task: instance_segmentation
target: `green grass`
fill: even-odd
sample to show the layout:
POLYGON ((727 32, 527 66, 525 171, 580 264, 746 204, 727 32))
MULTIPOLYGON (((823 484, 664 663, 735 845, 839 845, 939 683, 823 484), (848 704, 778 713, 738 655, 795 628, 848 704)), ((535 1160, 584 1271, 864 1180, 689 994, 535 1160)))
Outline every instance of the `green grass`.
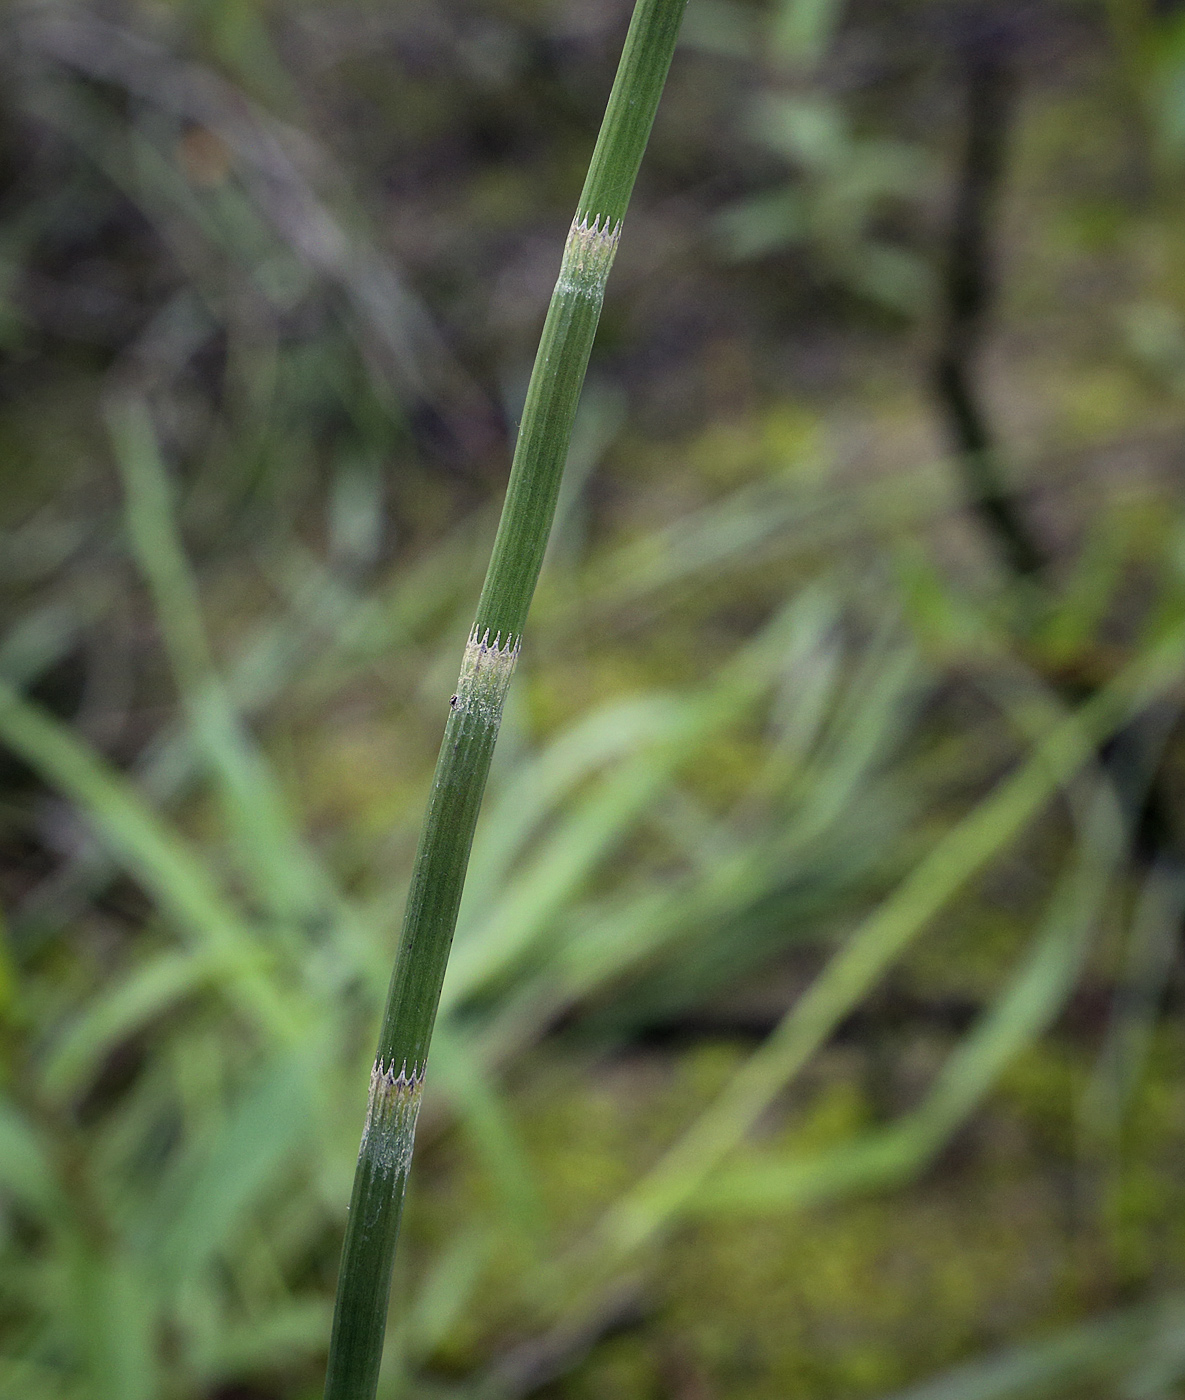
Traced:
MULTIPOLYGON (((1181 638, 1171 629, 1081 715, 1066 717, 1037 689, 1017 711, 1018 732, 1041 737, 1032 757, 921 858, 924 767, 908 756, 911 715, 933 682, 899 624, 862 642, 845 640, 837 625, 867 604, 831 578, 805 586, 749 642, 680 693, 653 691, 609 701, 538 744, 522 736, 492 780, 440 1023, 427 1150, 455 1115, 472 1205, 448 1226, 437 1265, 427 1270, 413 1224, 414 1282, 404 1279, 394 1367, 415 1370, 464 1330, 505 1229, 524 1230, 517 1327, 556 1325, 595 1302, 588 1284, 657 1258, 682 1221, 778 1221, 816 1201, 903 1184, 920 1172, 1057 1014, 1089 958, 1117 856, 1106 791, 1079 786, 1061 880, 1010 979, 999 961, 996 1000, 934 1078, 929 1096, 897 1122, 870 1129, 856 1119, 823 1149, 752 1153, 745 1128, 783 1094, 791 1072, 816 1062, 826 1029, 859 1004, 973 872, 1000 859, 1091 753, 1093 741, 1180 674, 1181 638), (590 1155, 583 1222, 547 1206, 546 1152, 531 1144, 503 1087, 561 1017, 585 1026, 594 1048, 679 1011, 793 948, 821 967, 816 986, 759 1052, 681 1102, 659 1141, 624 1171, 590 1155), (853 913, 895 885, 863 931, 851 932, 853 913), (836 851, 859 830, 865 849, 836 851)), ((5 741, 83 812, 111 858, 149 894, 157 913, 94 982, 85 953, 34 959, 26 932, 15 931, 8 996, 10 1075, 3 1120, 5 1187, 34 1232, 9 1243, 12 1277, 39 1280, 20 1300, 23 1363, 48 1397, 83 1383, 93 1394, 146 1394, 316 1361, 328 1319, 324 1289, 298 1265, 333 1236, 356 1128, 366 1028, 378 1014, 389 899, 381 867, 348 894, 285 826, 286 860, 326 882, 322 919, 303 923, 267 908, 271 859, 241 842, 241 791, 224 771, 237 760, 270 770, 221 684, 223 724, 204 731, 201 708, 181 712, 185 748, 210 799, 171 818, 63 724, 9 687, 0 715, 5 741), (127 1088, 106 1087, 107 1064, 136 1045, 148 1052, 127 1088), (93 1277, 111 1268, 128 1281, 97 1300, 93 1277), (166 1361, 157 1338, 180 1338, 166 1361), (73 1105, 97 1102, 78 1126, 73 1105)), ((145 451, 128 507, 143 509, 145 488, 164 510, 159 461, 145 451)), ((214 686, 213 662, 180 683, 214 686)), ((461 619, 440 630, 442 659, 461 619)), ((615 578, 606 556, 587 577, 615 578)), ((406 574, 412 598, 425 562, 406 574)))
MULTIPOLYGON (((1050 499, 1081 527, 1044 618, 1020 641, 1023 605, 976 562, 945 467, 891 448, 915 407, 861 388, 860 473, 834 424, 854 408, 745 400, 699 427, 648 429, 618 389, 593 383, 576 418, 569 484, 488 780, 434 1038, 379 1394, 471 1397, 528 1392, 549 1367, 565 1400, 708 1392, 732 1399, 1172 1394, 1180 1382, 1180 1026, 1162 1011, 1182 905, 1178 872, 1132 865, 1096 748, 1137 714, 1150 718, 1149 760, 1175 773, 1185 599, 1171 492, 1133 477, 1089 487, 1048 469, 1050 499), (1069 704, 1065 677, 1095 698, 1069 704)), ((398 274, 369 283, 383 240, 322 164, 260 161, 306 113, 265 75, 283 67, 258 13, 240 34, 216 6, 187 14, 189 53, 221 66, 210 148, 192 148, 177 52, 85 43, 33 82, 67 174, 9 230, 5 266, 36 262, 66 210, 77 227, 129 208, 171 248, 159 313, 127 359, 80 351, 0 404, 0 439, 14 466, 2 510, 5 630, 0 639, 4 928, 0 945, 0 1397, 22 1400, 207 1400, 229 1390, 299 1400, 319 1393, 367 1079, 436 742, 496 529, 480 446, 472 479, 425 467, 414 434, 425 413, 480 438, 469 384, 398 274), (309 264, 291 216, 321 208, 347 240, 349 259, 309 264)), ((627 294, 607 330, 607 363, 648 280, 646 233, 672 211, 669 165, 652 176, 627 294)), ((0 326, 36 367, 48 355, 13 305, 0 326)), ((398 99, 430 135, 438 118, 412 77, 398 99)), ((1119 370, 1125 429, 1155 399, 1119 370)), ((1060 199, 1027 154, 1024 177, 1060 199)))

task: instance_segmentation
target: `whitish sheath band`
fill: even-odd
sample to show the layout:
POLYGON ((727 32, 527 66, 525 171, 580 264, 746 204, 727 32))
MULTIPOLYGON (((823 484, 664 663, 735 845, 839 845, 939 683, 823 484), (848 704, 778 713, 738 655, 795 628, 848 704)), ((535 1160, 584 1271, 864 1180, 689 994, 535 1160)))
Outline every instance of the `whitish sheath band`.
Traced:
POLYGON ((598 299, 602 296, 616 252, 622 225, 620 219, 611 229, 606 219, 604 229, 600 225, 599 216, 590 227, 586 218, 573 222, 566 242, 557 286, 559 290, 598 299))
POLYGON ((508 640, 503 644, 497 635, 491 642, 488 628, 480 639, 475 628, 465 648, 456 695, 452 699, 453 708, 474 716, 487 724, 498 725, 503 704, 519 653, 519 643, 508 640))
POLYGON ((381 1060, 376 1062, 372 1070, 367 1114, 362 1139, 362 1154, 369 1152, 376 1165, 386 1176, 406 1178, 411 1162, 415 1131, 422 1094, 423 1070, 409 1072, 405 1063, 397 1074, 393 1065, 385 1066, 381 1060))

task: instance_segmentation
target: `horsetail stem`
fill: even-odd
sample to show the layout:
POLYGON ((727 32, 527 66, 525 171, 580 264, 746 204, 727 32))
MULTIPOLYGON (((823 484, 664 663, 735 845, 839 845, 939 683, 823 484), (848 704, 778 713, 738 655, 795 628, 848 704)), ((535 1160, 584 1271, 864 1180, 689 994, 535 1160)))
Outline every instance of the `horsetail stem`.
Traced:
POLYGON ((581 389, 624 217, 667 74, 686 0, 637 0, 616 77, 562 260, 530 381, 500 524, 451 705, 415 863, 374 1069, 341 1264, 324 1400, 372 1400, 377 1386, 393 1261, 410 1161, 426 1061, 475 826, 507 691, 519 651, 522 631, 545 552, 581 389))

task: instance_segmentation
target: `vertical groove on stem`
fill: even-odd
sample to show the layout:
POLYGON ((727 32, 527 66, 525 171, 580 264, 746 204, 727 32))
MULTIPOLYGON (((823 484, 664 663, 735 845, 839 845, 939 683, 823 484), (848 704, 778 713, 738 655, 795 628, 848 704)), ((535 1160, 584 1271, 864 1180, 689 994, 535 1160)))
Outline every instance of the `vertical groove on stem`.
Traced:
POLYGON ((427 1055, 480 803, 524 624, 546 548, 575 414, 621 227, 671 61, 685 0, 638 0, 544 325, 528 391, 498 533, 449 713, 418 850, 374 1068, 340 1271, 325 1394, 326 1400, 371 1400, 377 1387, 391 1275, 427 1055))

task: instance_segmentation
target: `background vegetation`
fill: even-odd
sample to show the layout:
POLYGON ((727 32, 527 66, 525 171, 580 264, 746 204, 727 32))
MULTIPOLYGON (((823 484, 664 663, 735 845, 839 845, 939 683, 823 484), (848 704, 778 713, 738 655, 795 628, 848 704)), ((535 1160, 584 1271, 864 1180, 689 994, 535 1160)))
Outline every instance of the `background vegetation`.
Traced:
MULTIPOLYGON (((1185 907, 1185 534, 1180 509, 1185 357, 1185 11, 1144 1, 694 0, 613 273, 555 537, 507 709, 434 1047, 381 1392, 385 1397, 854 1397, 1177 1396, 1185 1373, 1185 1103, 1181 936, 1185 907)), ((319 1395, 334 1280, 374 1038, 431 765, 490 542, 530 358, 628 15, 619 0, 447 0, 333 4, 174 0, 170 3, 8 6, 0 19, 0 531, 0 906, 0 1397, 35 1400, 299 1400, 319 1395)))

